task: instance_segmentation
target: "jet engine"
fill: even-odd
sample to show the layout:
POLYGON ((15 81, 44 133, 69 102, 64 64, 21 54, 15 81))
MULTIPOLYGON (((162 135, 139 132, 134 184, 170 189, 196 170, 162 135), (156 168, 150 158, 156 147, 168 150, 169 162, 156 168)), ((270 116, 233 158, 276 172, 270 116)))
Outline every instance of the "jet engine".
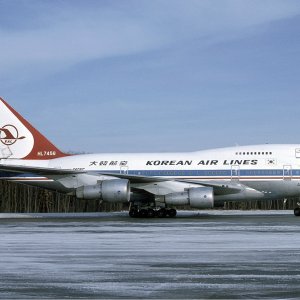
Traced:
POLYGON ((76 194, 77 198, 91 200, 100 199, 105 201, 114 203, 121 202, 128 202, 130 199, 130 187, 129 180, 125 179, 114 179, 110 180, 99 181, 96 185, 92 185, 82 186, 76 189, 76 194))
POLYGON ((198 208, 202 209, 209 208, 213 208, 214 206, 214 199, 213 188, 209 187, 201 187, 197 188, 193 188, 186 190, 188 191, 173 193, 169 194, 165 196, 165 202, 166 204, 175 205, 189 205, 194 208, 198 208))

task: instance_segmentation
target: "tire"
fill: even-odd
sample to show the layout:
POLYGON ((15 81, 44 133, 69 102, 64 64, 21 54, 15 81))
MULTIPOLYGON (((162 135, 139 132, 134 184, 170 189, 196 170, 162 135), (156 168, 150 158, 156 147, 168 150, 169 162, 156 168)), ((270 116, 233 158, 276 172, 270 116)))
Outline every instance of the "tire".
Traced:
POLYGON ((149 217, 148 216, 148 210, 146 209, 141 209, 139 212, 139 216, 143 218, 149 217))
POLYGON ((151 218, 155 217, 155 211, 153 209, 149 208, 148 211, 148 217, 151 218))
POLYGON ((168 216, 172 218, 175 217, 176 217, 177 213, 178 212, 174 209, 169 209, 167 212, 168 216))
POLYGON ((300 208, 298 207, 294 209, 294 215, 296 216, 300 216, 300 208))
POLYGON ((162 208, 157 211, 157 215, 159 218, 163 218, 166 217, 167 214, 166 209, 162 208))
POLYGON ((129 212, 129 216, 133 218, 138 216, 138 211, 135 209, 130 209, 129 212))

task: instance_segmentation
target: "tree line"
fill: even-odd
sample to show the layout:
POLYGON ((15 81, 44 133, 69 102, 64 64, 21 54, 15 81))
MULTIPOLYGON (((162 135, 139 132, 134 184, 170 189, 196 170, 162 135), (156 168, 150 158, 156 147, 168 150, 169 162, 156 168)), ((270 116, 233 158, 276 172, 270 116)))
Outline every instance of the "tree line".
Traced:
POLYGON ((5 213, 46 213, 89 212, 118 211, 128 208, 121 203, 114 204, 106 203, 100 200, 86 200, 78 199, 74 196, 66 195, 58 192, 46 190, 41 188, 15 183, 14 182, 0 181, 0 212, 5 213))
MULTIPOLYGON (((53 213, 84 212, 96 212, 115 211, 128 210, 128 204, 116 203, 106 203, 100 200, 86 200, 78 199, 74 196, 62 194, 58 192, 45 190, 45 189, 4 181, 0 181, 0 212, 5 213, 53 213)), ((251 209, 274 210, 289 209, 293 209, 297 206, 298 198, 286 200, 282 199, 265 201, 229 202, 224 203, 224 209, 250 210, 251 209)))

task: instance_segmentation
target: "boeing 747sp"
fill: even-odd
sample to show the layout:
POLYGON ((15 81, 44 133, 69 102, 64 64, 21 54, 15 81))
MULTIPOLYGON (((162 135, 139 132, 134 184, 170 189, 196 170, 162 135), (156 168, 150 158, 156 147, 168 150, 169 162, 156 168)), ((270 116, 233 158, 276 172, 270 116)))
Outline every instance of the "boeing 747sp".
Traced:
MULTIPOLYGON (((222 205, 226 201, 242 201, 280 199, 300 196, 300 144, 276 145, 269 144, 263 145, 241 146, 184 153, 112 153, 69 155, 60 151, 9 105, 0 97, 0 179, 18 182, 74 195, 83 199, 100 199, 111 203, 122 202, 130 202, 129 216, 133 217, 176 216, 176 208, 182 205, 188 205, 193 208, 204 209, 222 205)), ((300 208, 296 207, 294 211, 296 216, 300 216, 300 208)))

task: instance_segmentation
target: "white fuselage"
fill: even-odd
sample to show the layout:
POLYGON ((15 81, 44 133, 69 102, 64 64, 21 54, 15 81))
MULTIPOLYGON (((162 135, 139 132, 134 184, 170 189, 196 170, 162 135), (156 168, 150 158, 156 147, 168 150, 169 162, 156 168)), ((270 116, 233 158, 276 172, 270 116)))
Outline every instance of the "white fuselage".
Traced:
MULTIPOLYGON (((124 174, 136 176, 155 177, 160 177, 174 179, 208 181, 238 181, 265 194, 265 198, 269 199, 281 197, 291 197, 300 195, 300 144, 280 145, 264 144, 266 145, 240 146, 184 153, 114 153, 77 155, 49 160, 7 160, 6 163, 16 164, 16 162, 23 165, 52 168, 69 169, 79 171, 87 171, 97 174, 105 173, 124 174)), ((48 181, 43 177, 31 177, 33 181, 39 181, 39 186, 48 181)), ((19 181, 25 180, 30 181, 30 176, 26 179, 19 175, 15 179, 19 181)), ((76 187, 73 182, 70 186, 63 184, 69 188, 76 187)), ((89 181, 88 176, 84 180, 89 181)))

